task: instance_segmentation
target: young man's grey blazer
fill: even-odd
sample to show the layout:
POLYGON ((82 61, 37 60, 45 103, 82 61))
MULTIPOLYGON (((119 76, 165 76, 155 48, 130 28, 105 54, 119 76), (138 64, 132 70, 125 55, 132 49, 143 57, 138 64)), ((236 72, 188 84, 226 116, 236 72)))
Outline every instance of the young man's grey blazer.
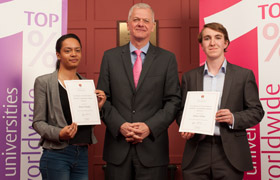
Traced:
MULTIPOLYGON (((224 123, 220 123, 220 132, 224 151, 229 161, 234 167, 240 171, 247 171, 253 168, 249 145, 248 143, 246 129, 254 126, 262 120, 264 113, 262 106, 259 99, 258 89, 253 72, 250 70, 231 64, 227 61, 226 73, 225 77, 220 109, 228 109, 234 114, 234 125, 233 130, 229 128, 228 124, 224 123)), ((188 91, 203 91, 203 78, 204 66, 201 66, 184 74, 182 78, 182 108, 184 105, 186 96, 188 91)), ((186 168, 189 165, 196 153, 199 141, 199 134, 196 134, 195 136, 186 142, 182 164, 182 169, 186 168)), ((177 123, 180 124, 183 107, 178 115, 177 123)))

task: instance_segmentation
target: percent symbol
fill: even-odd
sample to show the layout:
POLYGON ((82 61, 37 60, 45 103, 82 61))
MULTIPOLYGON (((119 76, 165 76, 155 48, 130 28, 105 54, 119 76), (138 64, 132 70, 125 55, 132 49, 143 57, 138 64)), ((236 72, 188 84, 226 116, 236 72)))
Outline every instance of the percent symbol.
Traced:
POLYGON ((53 40, 56 34, 55 32, 51 33, 50 35, 44 43, 44 40, 43 35, 41 32, 37 31, 33 31, 29 33, 28 40, 31 45, 36 46, 41 46, 39 50, 36 54, 34 58, 32 60, 29 65, 32 66, 40 59, 41 55, 43 55, 42 60, 43 60, 43 64, 47 67, 54 67, 56 59, 55 53, 45 52, 47 49, 47 48, 53 40), (47 62, 47 59, 50 55, 52 58, 52 62, 50 63, 47 62), (37 37, 37 41, 36 41, 32 38, 37 37))
POLYGON ((278 38, 272 48, 265 60, 265 62, 270 61, 272 57, 275 53, 277 51, 277 47, 279 52, 278 53, 280 58, 280 44, 279 27, 278 28, 277 24, 273 23, 270 23, 266 25, 263 30, 263 36, 268 40, 276 40, 274 39, 278 38), (268 33, 269 28, 272 28, 274 32, 270 36, 268 33))

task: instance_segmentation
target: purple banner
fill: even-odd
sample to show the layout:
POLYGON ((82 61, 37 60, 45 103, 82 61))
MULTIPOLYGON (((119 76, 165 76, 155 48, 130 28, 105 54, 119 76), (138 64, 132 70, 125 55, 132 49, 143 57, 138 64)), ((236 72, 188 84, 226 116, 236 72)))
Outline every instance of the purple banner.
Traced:
POLYGON ((21 130, 21 103, 22 81, 22 49, 23 33, 21 32, 16 34, 2 38, 0 38, 0 57, 1 61, 0 72, 0 80, 1 84, 0 89, 0 114, 1 118, 0 127, 1 136, 0 141, 0 154, 1 152, 0 161, 0 177, 5 177, 5 180, 12 179, 20 179, 20 168, 21 130))
POLYGON ((1 3, 5 3, 11 1, 13 0, 11 0, 0 0, 0 5, 1 3))

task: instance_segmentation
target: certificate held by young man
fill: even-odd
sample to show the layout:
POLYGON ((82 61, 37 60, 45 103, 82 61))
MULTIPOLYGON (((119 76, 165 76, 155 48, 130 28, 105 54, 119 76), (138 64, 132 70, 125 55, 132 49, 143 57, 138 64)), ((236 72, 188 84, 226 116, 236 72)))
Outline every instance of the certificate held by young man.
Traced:
POLYGON ((189 91, 187 95, 183 112, 182 119, 179 130, 179 132, 189 132, 208 135, 212 135, 214 134, 215 122, 215 116, 218 109, 219 97, 219 92, 194 91, 189 91))
POLYGON ((77 125, 99 125, 101 124, 98 105, 97 98, 95 92, 95 86, 93 80, 66 80, 68 81, 64 81, 66 88, 68 96, 71 111, 72 119, 73 122, 77 123, 77 125))

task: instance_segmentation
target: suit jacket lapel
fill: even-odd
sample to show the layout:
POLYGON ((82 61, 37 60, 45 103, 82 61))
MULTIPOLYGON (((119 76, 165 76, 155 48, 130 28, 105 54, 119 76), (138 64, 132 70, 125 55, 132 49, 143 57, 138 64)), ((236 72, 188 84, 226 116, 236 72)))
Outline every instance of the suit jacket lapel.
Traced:
POLYGON ((155 46, 154 46, 150 43, 149 49, 148 49, 142 69, 139 81, 137 87, 138 90, 141 86, 144 80, 146 75, 154 60, 156 50, 155 46))
POLYGON ((57 122, 59 127, 65 127, 63 126, 67 125, 66 119, 64 117, 62 108, 60 98, 59 92, 58 79, 58 71, 56 71, 51 75, 50 88, 50 92, 52 92, 51 101, 54 102, 53 105, 54 112, 53 112, 55 117, 56 115, 58 120, 57 122))
POLYGON ((204 71, 204 66, 201 66, 197 72, 197 80, 196 78, 197 86, 197 91, 203 91, 203 77, 204 73, 203 75, 204 71))
POLYGON ((124 46, 123 45, 122 54, 122 60, 124 64, 124 65, 127 75, 128 78, 132 89, 133 89, 134 92, 135 90, 135 88, 133 76, 133 70, 131 60, 130 52, 129 48, 129 44, 128 44, 124 46))
POLYGON ((223 91, 221 103, 221 107, 219 108, 223 109, 225 107, 230 91, 232 82, 234 75, 234 70, 233 70, 231 65, 228 61, 227 64, 226 72, 224 82, 223 91))

